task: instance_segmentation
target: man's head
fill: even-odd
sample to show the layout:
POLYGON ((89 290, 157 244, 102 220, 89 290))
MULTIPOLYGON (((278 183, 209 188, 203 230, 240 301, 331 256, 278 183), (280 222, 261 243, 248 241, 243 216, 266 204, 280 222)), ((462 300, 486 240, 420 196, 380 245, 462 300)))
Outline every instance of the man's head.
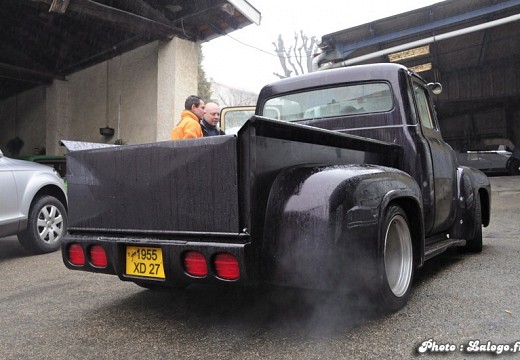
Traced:
POLYGON ((185 110, 188 110, 192 112, 200 119, 202 119, 205 113, 205 104, 203 100, 199 97, 194 95, 191 95, 186 99, 185 104, 185 110))
POLYGON ((210 102, 205 105, 205 109, 204 120, 208 123, 213 126, 217 126, 219 122, 220 116, 220 110, 219 106, 215 103, 210 102))

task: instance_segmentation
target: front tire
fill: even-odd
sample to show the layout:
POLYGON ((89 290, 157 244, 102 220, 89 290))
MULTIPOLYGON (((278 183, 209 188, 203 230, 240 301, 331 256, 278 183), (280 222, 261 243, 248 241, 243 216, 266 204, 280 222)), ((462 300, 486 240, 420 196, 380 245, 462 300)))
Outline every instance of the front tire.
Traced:
POLYGON ((376 305, 385 313, 392 313, 404 307, 410 296, 414 269, 413 248, 411 234, 406 213, 398 205, 391 205, 386 210, 382 224, 381 231, 381 242, 379 252, 378 266, 379 270, 378 279, 378 283, 376 287, 376 305))
POLYGON ((511 158, 509 164, 509 171, 511 175, 520 175, 520 160, 519 160, 515 158, 511 158))
POLYGON ((472 238, 466 239, 466 245, 461 248, 462 252, 467 252, 478 253, 482 252, 483 247, 482 232, 482 222, 481 201, 478 192, 475 196, 474 217, 474 234, 472 238))
POLYGON ((62 239, 66 232, 68 221, 67 213, 64 205, 56 198, 49 195, 36 197, 33 201, 29 210, 27 228, 18 234, 18 239, 23 248, 28 252, 32 254, 39 254, 53 252, 59 249, 62 239))

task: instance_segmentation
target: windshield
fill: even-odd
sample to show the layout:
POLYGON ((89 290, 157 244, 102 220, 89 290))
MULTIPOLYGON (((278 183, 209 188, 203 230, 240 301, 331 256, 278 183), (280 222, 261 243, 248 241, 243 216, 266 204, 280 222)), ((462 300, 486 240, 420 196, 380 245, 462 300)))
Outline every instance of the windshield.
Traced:
MULTIPOLYGON (((227 135, 236 134, 246 121, 252 117, 255 113, 255 106, 249 107, 232 107, 224 108, 221 113, 221 127, 227 135)), ((264 108, 264 116, 273 119, 279 118, 279 113, 278 109, 274 108, 264 108)))
POLYGON ((223 126, 222 130, 224 130, 227 135, 236 134, 238 131, 247 120, 254 115, 254 107, 248 109, 236 109, 238 110, 231 109, 223 114, 221 122, 223 126))
POLYGON ((390 88, 387 83, 368 83, 364 84, 343 85, 338 87, 314 89, 308 91, 283 95, 272 98, 265 102, 262 111, 263 116, 285 121, 293 121, 327 117, 331 117, 389 111, 393 106, 393 100, 390 88), (272 109, 278 109, 274 113, 272 109))

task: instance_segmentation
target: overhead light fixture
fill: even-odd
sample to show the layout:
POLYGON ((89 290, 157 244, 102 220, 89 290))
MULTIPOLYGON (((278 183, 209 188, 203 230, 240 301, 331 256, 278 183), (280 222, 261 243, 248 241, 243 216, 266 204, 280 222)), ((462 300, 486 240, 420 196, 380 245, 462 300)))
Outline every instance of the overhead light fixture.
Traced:
POLYGON ((49 12, 53 12, 61 14, 64 14, 66 11, 69 4, 70 0, 53 0, 49 9, 49 12))
POLYGON ((428 45, 424 45, 426 46, 423 46, 398 52, 390 54, 388 56, 390 62, 396 62, 407 59, 414 58, 420 56, 426 55, 430 53, 430 46, 428 45))
POLYGON ((179 5, 170 4, 165 6, 170 12, 174 13, 182 11, 184 9, 179 5))
POLYGON ((220 6, 220 10, 230 15, 231 16, 233 16, 235 11, 235 7, 229 3, 225 3, 220 6))
POLYGON ((411 67, 409 69, 417 73, 427 71, 432 69, 432 63, 427 63, 423 64, 411 67))

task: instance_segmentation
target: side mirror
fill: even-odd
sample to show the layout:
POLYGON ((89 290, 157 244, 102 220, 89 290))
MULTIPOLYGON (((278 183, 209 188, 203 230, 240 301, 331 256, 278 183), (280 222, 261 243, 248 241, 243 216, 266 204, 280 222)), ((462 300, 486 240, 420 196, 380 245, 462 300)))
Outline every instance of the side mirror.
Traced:
POLYGON ((436 82, 434 83, 428 83, 427 85, 428 87, 434 95, 438 95, 442 93, 442 86, 440 83, 436 82))

